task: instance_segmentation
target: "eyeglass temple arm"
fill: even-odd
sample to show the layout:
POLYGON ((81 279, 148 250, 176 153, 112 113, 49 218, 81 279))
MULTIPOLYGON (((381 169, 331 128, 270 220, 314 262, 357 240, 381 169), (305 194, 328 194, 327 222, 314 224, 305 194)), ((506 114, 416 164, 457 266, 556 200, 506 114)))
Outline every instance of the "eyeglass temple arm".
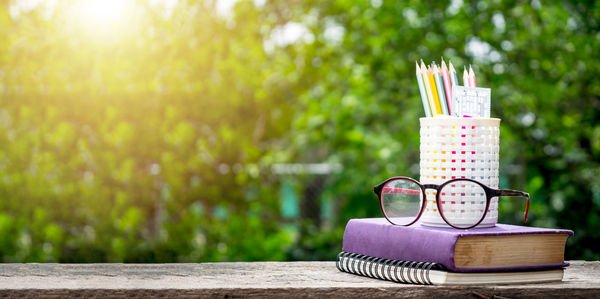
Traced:
POLYGON ((497 196, 513 196, 524 197, 527 199, 526 208, 524 216, 524 222, 526 222, 529 208, 530 197, 528 193, 520 191, 514 190, 497 190, 496 195, 497 196))

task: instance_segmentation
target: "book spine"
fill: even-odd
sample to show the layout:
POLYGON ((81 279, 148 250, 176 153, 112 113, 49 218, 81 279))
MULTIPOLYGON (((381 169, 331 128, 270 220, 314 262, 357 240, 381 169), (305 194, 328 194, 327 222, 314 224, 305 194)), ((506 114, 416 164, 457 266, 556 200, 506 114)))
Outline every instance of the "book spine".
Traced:
POLYGON ((340 271, 367 277, 402 283, 430 285, 432 283, 429 277, 429 271, 433 269, 442 269, 441 265, 434 263, 402 261, 372 257, 354 253, 342 252, 337 255, 336 267, 340 271))
POLYGON ((398 226, 382 225, 351 220, 347 224, 344 234, 342 251, 394 260, 426 262, 442 264, 450 271, 457 271, 454 262, 454 252, 455 246, 458 236, 456 235, 433 230, 419 230, 398 226))

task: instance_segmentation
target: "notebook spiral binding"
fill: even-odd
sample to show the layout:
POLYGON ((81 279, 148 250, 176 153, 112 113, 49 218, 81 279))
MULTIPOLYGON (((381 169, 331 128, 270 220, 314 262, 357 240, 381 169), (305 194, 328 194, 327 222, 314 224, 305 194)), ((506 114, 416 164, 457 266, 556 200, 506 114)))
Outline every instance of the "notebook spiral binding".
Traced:
POLYGON ((429 270, 445 270, 444 266, 439 263, 403 261, 372 257, 360 254, 346 252, 342 251, 337 255, 336 266, 339 271, 385 280, 401 283, 421 284, 428 285, 432 284, 429 275, 429 270))

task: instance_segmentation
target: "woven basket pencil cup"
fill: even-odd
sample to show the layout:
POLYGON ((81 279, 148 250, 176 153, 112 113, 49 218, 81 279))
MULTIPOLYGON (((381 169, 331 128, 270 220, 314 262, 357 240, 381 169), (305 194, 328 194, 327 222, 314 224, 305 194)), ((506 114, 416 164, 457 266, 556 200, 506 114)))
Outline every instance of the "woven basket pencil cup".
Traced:
MULTIPOLYGON (((420 183, 425 184, 441 184, 451 179, 458 178, 466 178, 478 181, 492 188, 498 188, 499 144, 499 131, 500 119, 490 118, 426 117, 428 118, 420 118, 420 183)), ((473 222, 473 217, 482 217, 470 209, 476 202, 478 206, 487 199, 483 194, 469 197, 458 194, 451 200, 446 200, 442 203, 445 217, 451 216, 455 221, 473 222)), ((422 215, 422 224, 430 226, 449 227, 440 215, 436 200, 436 191, 427 188, 426 193, 427 206, 422 215)), ((477 227, 490 227, 496 225, 498 218, 498 207, 497 198, 493 198, 488 209, 487 215, 477 227)))

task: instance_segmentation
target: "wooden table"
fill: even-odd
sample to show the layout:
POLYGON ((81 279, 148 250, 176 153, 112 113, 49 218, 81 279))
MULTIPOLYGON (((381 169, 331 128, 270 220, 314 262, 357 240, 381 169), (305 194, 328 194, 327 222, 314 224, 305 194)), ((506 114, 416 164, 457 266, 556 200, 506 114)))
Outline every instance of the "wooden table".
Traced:
POLYGON ((180 296, 189 297, 307 297, 403 297, 408 296, 456 298, 549 297, 572 297, 600 298, 600 262, 571 261, 571 266, 567 268, 563 282, 555 283, 516 285, 455 287, 449 286, 425 286, 396 283, 362 277, 340 272, 336 269, 334 262, 262 262, 179 264, 0 264, 0 297, 8 296, 49 297, 59 298, 66 297, 168 297, 180 296))

